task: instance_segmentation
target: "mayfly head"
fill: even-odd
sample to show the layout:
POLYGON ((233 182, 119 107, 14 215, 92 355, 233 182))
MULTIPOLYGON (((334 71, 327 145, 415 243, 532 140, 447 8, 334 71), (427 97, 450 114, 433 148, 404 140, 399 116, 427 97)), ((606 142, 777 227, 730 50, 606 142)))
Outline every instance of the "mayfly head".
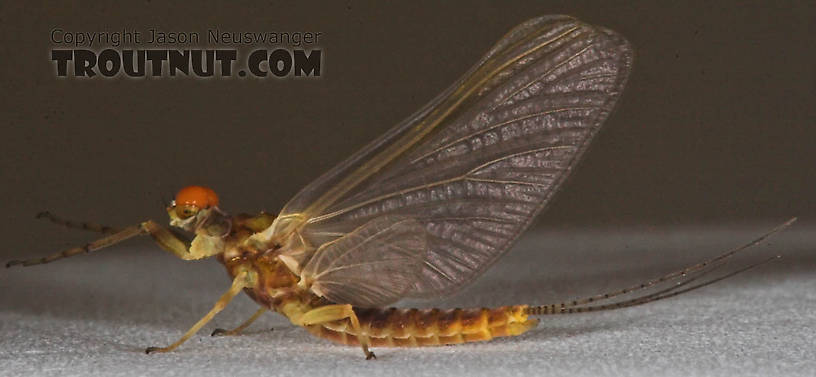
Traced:
POLYGON ((217 195, 211 188, 200 186, 188 186, 183 188, 177 193, 175 198, 166 209, 170 219, 170 225, 191 232, 197 233, 201 230, 205 230, 210 236, 224 236, 230 232, 229 217, 218 208, 219 200, 217 195))

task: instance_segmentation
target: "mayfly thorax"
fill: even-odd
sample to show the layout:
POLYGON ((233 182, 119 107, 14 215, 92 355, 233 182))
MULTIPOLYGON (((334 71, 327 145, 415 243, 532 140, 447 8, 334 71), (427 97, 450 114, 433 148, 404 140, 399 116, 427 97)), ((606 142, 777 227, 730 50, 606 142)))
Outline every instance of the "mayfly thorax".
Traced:
POLYGON ((607 310, 644 304, 697 289, 767 262, 772 258, 701 280, 703 276, 722 266, 728 258, 793 223, 792 219, 742 247, 644 283, 595 296, 547 305, 524 305, 471 309, 399 309, 387 307, 402 298, 431 298, 449 295, 471 282, 503 255, 551 200, 608 117, 622 91, 632 64, 633 54, 629 43, 615 32, 564 16, 543 16, 523 23, 506 34, 471 70, 423 108, 305 187, 278 214, 230 215, 220 209, 218 196, 209 188, 193 186, 182 189, 167 208, 171 229, 150 220, 121 229, 63 220, 47 212, 37 215, 64 225, 104 233, 104 237, 85 245, 41 258, 9 262, 6 267, 36 265, 100 249, 139 235, 150 235, 159 246, 185 261, 215 257, 227 268, 233 283, 208 313, 173 344, 166 347, 148 347, 146 353, 172 351, 198 331, 239 293, 245 291, 262 307, 244 323, 231 330, 217 329, 212 335, 236 335, 266 311, 275 311, 317 336, 345 344, 360 346, 368 359, 375 357, 368 347, 441 345, 487 340, 497 337, 520 335, 538 324, 534 316, 607 310))

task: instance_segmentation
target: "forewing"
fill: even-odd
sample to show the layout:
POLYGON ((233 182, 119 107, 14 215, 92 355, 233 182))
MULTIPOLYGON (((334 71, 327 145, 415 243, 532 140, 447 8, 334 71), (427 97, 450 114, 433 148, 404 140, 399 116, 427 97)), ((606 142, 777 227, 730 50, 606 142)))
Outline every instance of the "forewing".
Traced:
MULTIPOLYGON (((301 234, 315 246, 335 240, 377 217, 396 215, 415 219, 425 231, 427 248, 420 276, 405 295, 428 297, 450 293, 474 279, 503 253, 546 205, 571 171, 610 112, 623 87, 632 63, 631 47, 623 38, 608 30, 587 25, 566 16, 548 16, 531 20, 515 28, 497 43, 482 60, 454 85, 417 113, 305 188, 284 209, 282 215, 298 215, 308 220, 301 234)), ((319 250, 314 258, 325 258, 319 250)))
POLYGON ((377 307, 392 303, 404 296, 420 277, 426 251, 425 229, 422 224, 411 218, 389 215, 375 218, 347 235, 330 242, 323 244, 304 268, 300 278, 312 285, 311 289, 317 294, 334 302, 351 304, 362 307, 377 307))

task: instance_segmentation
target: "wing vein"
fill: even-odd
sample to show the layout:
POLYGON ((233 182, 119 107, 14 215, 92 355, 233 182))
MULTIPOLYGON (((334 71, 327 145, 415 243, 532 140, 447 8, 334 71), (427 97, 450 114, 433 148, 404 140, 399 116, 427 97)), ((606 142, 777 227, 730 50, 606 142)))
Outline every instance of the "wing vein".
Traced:
POLYGON ((582 110, 594 110, 594 107, 567 107, 564 108, 549 110, 526 115, 501 122, 476 131, 452 141, 420 156, 411 161, 412 164, 459 143, 480 135, 482 135, 495 129, 500 127, 523 120, 562 112, 582 110))
MULTIPOLYGON (((340 209, 327 214, 311 218, 306 222, 311 223, 317 223, 325 220, 382 200, 420 190, 468 179, 476 181, 487 181, 483 179, 470 177, 468 176, 479 169, 477 169, 473 169, 463 175, 452 178, 408 188, 387 194, 381 195, 345 208, 340 209)), ((523 154, 534 152, 539 150, 544 151, 565 148, 575 148, 572 146, 563 145, 565 146, 556 146, 532 149, 515 154, 503 157, 481 165, 476 168, 481 168, 502 160, 523 154)), ((531 184, 527 182, 523 183, 518 184, 531 184)))
POLYGON ((506 252, 537 214, 546 208, 615 106, 632 65, 632 48, 624 38, 609 30, 588 25, 567 16, 544 16, 524 23, 507 33, 474 67, 430 103, 300 191, 283 209, 281 216, 296 215, 303 218, 287 227, 280 225, 264 232, 285 237, 293 230, 302 235, 303 243, 317 248, 304 255, 303 277, 317 277, 313 292, 337 303, 381 307, 405 297, 436 297, 453 292, 474 279, 506 252))
POLYGON ((510 184, 523 185, 537 187, 545 187, 548 185, 544 184, 531 182, 512 180, 492 179, 482 178, 466 177, 465 180, 473 182, 493 183, 500 184, 510 184))
MULTIPOLYGON (((523 87, 519 88, 510 94, 496 102, 489 108, 488 112, 495 110, 499 106, 503 104, 508 100, 512 98, 522 91, 528 88, 532 85, 542 80, 542 78, 553 73, 554 71, 571 62, 578 57, 587 51, 587 50, 593 46, 591 45, 585 47, 562 62, 553 67, 546 72, 540 75, 536 79, 529 82, 525 85, 523 87)), ((567 77, 559 77, 552 83, 556 83, 567 77)))
POLYGON ((432 130, 442 123, 444 119, 478 88, 508 66, 550 44, 577 30, 579 26, 576 26, 557 36, 515 56, 492 71, 472 86, 451 105, 444 107, 446 110, 429 125, 422 123, 412 128, 412 132, 408 133, 398 141, 391 145, 382 152, 362 165, 319 198, 304 211, 306 214, 318 213, 333 203, 349 190, 376 172, 406 151, 417 142, 421 140, 432 130))
POLYGON ((401 223, 406 220, 401 220, 394 223, 383 229, 379 230, 373 234, 367 237, 352 247, 346 250, 342 253, 334 258, 331 262, 327 267, 328 270, 334 267, 338 261, 342 260, 343 257, 347 255, 351 252, 356 250, 359 248, 385 232, 389 231, 395 226, 401 223))
POLYGON ((535 148, 507 155, 484 163, 472 169, 464 175, 470 175, 475 173, 484 168, 499 162, 516 157, 527 154, 531 153, 548 151, 562 149, 575 149, 575 146, 567 145, 559 145, 555 146, 545 147, 539 148, 535 148))

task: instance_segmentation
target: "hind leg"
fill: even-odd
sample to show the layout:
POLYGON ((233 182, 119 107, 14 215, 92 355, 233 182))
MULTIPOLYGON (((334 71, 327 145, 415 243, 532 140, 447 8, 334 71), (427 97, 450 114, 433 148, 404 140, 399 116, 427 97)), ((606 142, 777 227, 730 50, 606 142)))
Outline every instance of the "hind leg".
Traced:
POLYGON ((363 334, 359 321, 351 305, 329 305, 317 308, 305 313, 299 320, 299 324, 304 326, 321 324, 345 319, 349 319, 352 327, 362 348, 367 360, 376 359, 375 354, 369 350, 369 340, 367 336, 363 334))

